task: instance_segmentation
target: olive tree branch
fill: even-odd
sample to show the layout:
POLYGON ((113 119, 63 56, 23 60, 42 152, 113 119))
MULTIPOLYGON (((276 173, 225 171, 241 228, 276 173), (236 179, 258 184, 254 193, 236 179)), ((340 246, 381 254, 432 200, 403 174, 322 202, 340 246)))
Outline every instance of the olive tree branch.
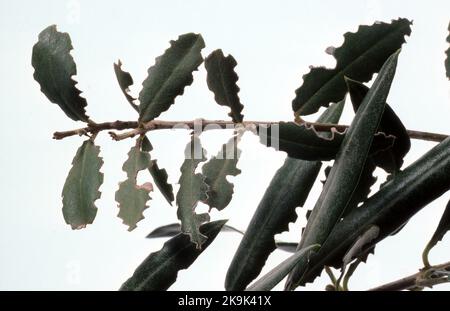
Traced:
POLYGON ((370 291, 390 291, 409 290, 413 290, 422 289, 425 287, 431 287, 435 285, 446 283, 450 283, 450 261, 442 264, 423 268, 419 272, 392 282, 370 289, 370 291))
MULTIPOLYGON (((59 140, 70 136, 96 134, 102 131, 108 130, 111 137, 115 140, 121 140, 141 135, 153 130, 172 129, 202 130, 219 129, 233 129, 237 124, 231 121, 219 120, 210 120, 199 119, 190 121, 173 121, 153 120, 140 125, 137 121, 119 121, 99 123, 90 122, 86 127, 67 131, 55 132, 53 138, 59 140), (114 131, 131 130, 120 134, 114 131)), ((436 133, 407 130, 410 138, 415 139, 429 141, 440 142, 449 136, 448 135, 436 133)), ((318 123, 302 121, 301 123, 309 126, 313 126, 317 132, 329 132, 333 128, 342 132, 346 130, 349 126, 323 123, 318 123)), ((280 123, 277 121, 245 121, 241 124, 246 127, 261 125, 274 125, 280 123)))

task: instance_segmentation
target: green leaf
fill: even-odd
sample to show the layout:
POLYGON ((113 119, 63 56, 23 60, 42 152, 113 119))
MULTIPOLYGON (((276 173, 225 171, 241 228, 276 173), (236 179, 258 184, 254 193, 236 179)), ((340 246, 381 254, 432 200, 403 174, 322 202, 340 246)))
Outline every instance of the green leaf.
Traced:
POLYGON ((308 257, 311 252, 315 251, 320 248, 320 245, 312 245, 308 247, 298 251, 293 255, 288 258, 269 272, 254 283, 245 290, 248 291, 269 291, 274 288, 277 284, 281 282, 295 266, 299 261, 308 257))
POLYGON ((143 291, 166 290, 176 281, 178 271, 188 268, 197 258, 214 240, 221 230, 226 221, 222 220, 204 224, 199 229, 202 235, 207 237, 201 249, 195 247, 187 235, 181 234, 174 237, 165 243, 163 247, 160 251, 150 254, 139 266, 128 280, 120 288, 121 291, 143 291))
MULTIPOLYGON (((157 238, 172 237, 180 233, 181 233, 181 225, 178 223, 173 223, 171 224, 159 227, 155 229, 150 233, 145 237, 147 238, 157 238)), ((221 228, 223 232, 235 232, 237 233, 244 234, 243 232, 231 226, 225 225, 221 228)), ((287 244, 286 247, 288 247, 287 244)))
POLYGON ((160 169, 157 164, 157 160, 152 160, 151 163, 149 170, 154 182, 160 191, 169 204, 171 205, 174 200, 174 196, 173 189, 172 185, 167 181, 168 179, 168 175, 165 169, 160 169))
POLYGON ((227 143, 223 145, 221 151, 214 157, 203 165, 202 172, 205 177, 205 183, 209 186, 208 197, 205 202, 211 208, 215 208, 220 211, 228 205, 232 198, 234 185, 225 178, 228 176, 236 176, 242 172, 237 168, 237 164, 241 151, 237 146, 239 138, 234 135, 227 143))
MULTIPOLYGON (((358 110, 350 126, 322 191, 309 218, 298 249, 315 244, 323 244, 345 211, 357 186, 372 144, 373 137, 376 132, 384 110, 385 104, 395 73, 399 50, 386 61, 376 79, 358 110)), ((287 289, 294 289, 303 272, 295 268, 290 275, 286 284, 287 289)))
MULTIPOLYGON (((300 125, 294 122, 279 122, 279 124, 273 124, 269 126, 265 125, 261 125, 257 126, 257 130, 259 137, 261 143, 278 151, 285 151, 289 157, 299 159, 310 161, 327 161, 335 158, 340 148, 347 131, 341 133, 332 127, 330 136, 324 136, 325 132, 317 132, 313 125, 306 124, 304 123, 300 125)), ((394 136, 380 132, 375 134, 369 154, 373 155, 391 149, 395 140, 394 136)))
POLYGON ((333 128, 331 132, 331 137, 324 137, 319 135, 313 127, 306 124, 298 124, 294 122, 279 122, 281 123, 268 126, 263 125, 259 125, 257 129, 260 141, 263 144, 274 149, 286 152, 289 157, 299 159, 310 161, 325 161, 334 159, 346 134, 339 132, 333 128))
MULTIPOLYGON (((235 254, 226 276, 225 286, 226 290, 242 290, 259 275, 268 257, 276 248, 275 235, 288 230, 289 222, 295 222, 297 215, 295 211, 296 207, 303 206, 316 179, 321 167, 321 162, 311 162, 287 157, 281 168, 276 172, 264 194, 252 218, 244 236, 235 254)), ((337 123, 343 110, 344 102, 331 105, 317 121, 321 122, 337 123)))
POLYGON ((85 99, 79 95, 82 93, 76 88, 76 83, 71 77, 77 74, 76 65, 69 51, 73 49, 69 35, 66 33, 57 32, 56 25, 52 25, 43 30, 39 35, 39 41, 33 46, 32 59, 32 65, 35 70, 34 75, 34 79, 40 84, 41 90, 51 102, 57 104, 66 114, 70 118, 76 121, 81 121, 88 122, 90 118, 86 115, 85 108, 87 104, 85 99))
MULTIPOLYGON (((354 191, 350 200, 341 217, 344 217, 351 211, 355 208, 357 208, 360 203, 366 201, 371 191, 371 187, 376 183, 377 178, 373 176, 374 171, 376 167, 373 162, 369 157, 362 171, 359 179, 358 184, 354 191)), ((327 179, 332 167, 328 166, 325 170, 325 175, 327 179)))
POLYGON ((303 76, 303 83, 301 87, 296 90, 296 96, 292 103, 292 107, 296 115, 308 115, 317 112, 321 106, 327 106, 332 102, 337 102, 343 99, 347 91, 344 76, 363 82, 367 82, 372 79, 373 74, 378 72, 388 57, 401 47, 405 40, 405 35, 409 36, 411 32, 410 26, 411 22, 406 19, 401 18, 397 20, 393 20, 390 24, 378 22, 370 26, 360 26, 355 34, 349 32, 344 35, 344 42, 341 47, 334 49, 333 55, 336 59, 336 66, 333 70, 322 67, 312 68, 310 72, 303 76))
POLYGON ((139 112, 139 107, 133 102, 137 99, 130 95, 129 88, 129 87, 133 85, 133 81, 132 77, 129 72, 124 71, 121 67, 123 65, 119 59, 117 63, 118 64, 114 63, 114 71, 118 82, 123 94, 133 109, 139 112))
POLYGON ((197 248, 201 248, 201 245, 206 241, 206 237, 198 230, 201 223, 206 221, 210 218, 208 214, 196 214, 195 209, 199 201, 203 201, 207 200, 208 185, 204 181, 205 177, 199 173, 195 173, 198 164, 206 160, 205 154, 205 150, 202 148, 200 140, 197 135, 191 135, 191 142, 187 144, 185 151, 185 159, 180 169, 181 173, 179 181, 180 187, 176 197, 176 202, 178 207, 177 212, 178 219, 180 219, 182 224, 182 231, 190 236, 192 242, 195 243, 197 248))
POLYGON ((243 117, 242 113, 243 107, 238 96, 239 88, 236 83, 238 81, 238 77, 234 69, 236 67, 237 63, 233 56, 229 55, 226 58, 221 50, 219 49, 212 52, 205 60, 205 67, 207 71, 207 84, 209 89, 214 93, 216 102, 220 105, 229 107, 231 111, 229 115, 235 123, 239 123, 243 121, 243 117))
POLYGON ((62 209, 66 223, 71 225, 72 229, 78 229, 85 228, 87 224, 92 224, 97 212, 97 208, 94 203, 101 195, 99 189, 103 181, 103 175, 100 171, 103 161, 99 154, 101 149, 90 140, 86 140, 79 148, 72 162, 72 167, 65 182, 62 193, 63 208, 62 209))
POLYGON ((447 232, 450 231, 450 201, 449 201, 445 209, 437 228, 436 229, 431 239, 428 243, 423 253, 423 259, 425 266, 430 266, 428 258, 428 255, 431 249, 440 241, 441 241, 447 232))
MULTIPOLYGON (((395 140, 392 147, 384 151, 379 152, 372 157, 376 165, 383 168, 385 170, 390 173, 398 171, 402 165, 404 156, 409 152, 411 145, 410 138, 405 127, 399 118, 388 104, 386 104, 384 112, 377 131, 390 135, 395 136, 395 140)), ((355 113, 360 106, 364 98, 370 89, 363 84, 350 79, 346 79, 347 84, 355 113)))
POLYGON ((140 116, 139 121, 143 122, 147 122, 156 118, 173 104, 176 96, 183 94, 184 88, 193 82, 193 73, 203 61, 201 51, 205 46, 203 39, 199 34, 188 33, 180 36, 176 41, 171 41, 171 46, 165 53, 156 59, 155 65, 148 69, 148 77, 144 80, 142 89, 139 95, 140 104, 139 109, 140 116))
MULTIPOLYGON (((447 78, 449 78, 450 80, 450 48, 448 48, 446 52, 447 57, 445 61, 446 72, 447 78)), ((447 38, 447 43, 450 43, 450 24, 449 22, 448 31, 449 29, 449 34, 447 38)))
POLYGON ((419 159, 399 173, 377 192, 372 196, 359 208, 355 209, 340 222, 335 227, 316 255, 312 256, 309 264, 303 262, 297 270, 305 272, 299 280, 298 284, 302 285, 312 280, 319 274, 323 266, 342 258, 356 240, 371 226, 376 225, 381 229, 377 238, 365 248, 366 250, 390 235, 401 227, 412 217, 425 206, 439 197, 450 189, 450 141, 449 137, 433 148, 419 159))
POLYGON ((128 154, 128 158, 124 163, 122 169, 127 175, 127 179, 119 184, 119 188, 116 193, 115 199, 118 203, 120 211, 119 212, 118 217, 122 219, 124 224, 129 226, 129 231, 131 231, 137 227, 137 223, 144 218, 143 211, 148 208, 147 203, 150 198, 149 193, 153 188, 151 183, 146 183, 142 185, 137 185, 137 178, 138 172, 150 167, 150 156, 148 152, 140 151, 138 147, 134 146, 130 150, 128 154))

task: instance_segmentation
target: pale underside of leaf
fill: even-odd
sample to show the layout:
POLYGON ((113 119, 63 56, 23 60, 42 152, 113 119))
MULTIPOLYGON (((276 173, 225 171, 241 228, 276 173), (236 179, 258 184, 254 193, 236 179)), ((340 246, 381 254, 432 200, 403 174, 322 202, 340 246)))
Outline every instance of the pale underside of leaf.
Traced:
POLYGON ((178 219, 180 219, 182 226, 182 231, 190 236, 191 240, 195 244, 197 248, 201 248, 201 245, 206 241, 206 237, 198 230, 201 223, 206 221, 210 218, 208 214, 196 214, 195 209, 199 201, 204 201, 208 198, 207 193, 209 189, 207 184, 205 182, 205 177, 199 173, 195 173, 198 164, 206 160, 205 151, 201 145, 200 139, 195 134, 191 136, 191 140, 187 145, 185 151, 185 159, 180 169, 181 174, 179 181, 180 186, 176 198, 176 202, 178 207, 177 212, 178 219))
POLYGON ((332 102, 338 102, 344 98, 346 91, 344 76, 363 82, 367 82, 372 79, 373 74, 378 72, 388 57, 401 47, 405 40, 405 36, 409 36, 411 32, 410 26, 411 22, 406 19, 401 18, 390 23, 376 23, 370 26, 360 26, 356 33, 346 33, 344 36, 344 42, 342 46, 333 50, 333 54, 336 59, 336 66, 333 70, 321 67, 312 68, 310 72, 303 76, 303 83, 301 87, 296 90, 296 96, 292 103, 293 110, 298 115, 308 115, 317 112, 321 106, 327 106, 332 102))
POLYGON ((269 291, 279 283, 283 280, 299 261, 308 257, 310 252, 318 250, 321 247, 318 245, 312 245, 310 246, 298 251, 285 260, 251 285, 245 291, 269 291))
POLYGON ((238 77, 234 69, 236 67, 237 63, 233 56, 229 55, 225 57, 221 49, 212 52, 205 60, 205 67, 207 71, 207 84, 209 89, 214 93, 216 102, 220 105, 229 107, 231 110, 229 115, 235 123, 239 123, 243 121, 243 117, 242 113, 243 107, 238 96, 239 88, 237 85, 238 77))
POLYGON ((99 171, 104 162, 99 156, 100 148, 94 144, 91 140, 86 140, 78 150, 72 162, 72 167, 65 182, 62 193, 63 203, 63 213, 66 223, 71 225, 72 229, 80 229, 93 222, 97 212, 97 208, 94 203, 101 195, 99 189, 103 181, 103 174, 99 171))
POLYGON ((32 59, 32 65, 35 70, 33 77, 41 85, 41 90, 51 102, 57 104, 65 113, 70 118, 76 121, 82 121, 86 122, 90 119, 86 114, 85 108, 87 105, 86 99, 80 96, 81 92, 76 87, 76 82, 71 77, 77 74, 76 65, 70 53, 73 48, 70 37, 67 33, 58 32, 55 25, 52 25, 43 30, 39 35, 39 41, 33 46, 32 59))
POLYGON ((156 59, 155 65, 148 69, 148 77, 144 80, 142 89, 139 95, 140 106, 139 104, 140 122, 147 122, 156 118, 173 104, 176 97, 184 93, 184 88, 193 82, 193 73, 203 61, 201 51, 205 46, 203 39, 199 34, 188 33, 180 36, 176 41, 171 41, 171 45, 164 53, 156 59))
POLYGON ((119 188, 116 193, 115 198, 119 207, 119 212, 118 217, 122 219, 124 224, 128 226, 128 230, 131 231, 137 227, 137 223, 144 218, 143 211, 148 207, 147 203, 150 198, 149 194, 153 189, 152 183, 145 183, 142 185, 137 185, 137 178, 138 172, 150 167, 150 156, 148 152, 141 151, 138 147, 134 146, 129 151, 127 160, 123 164, 123 170, 127 175, 127 179, 119 184, 119 188))
POLYGON ((216 208, 218 210, 222 210, 228 205, 232 198, 234 185, 227 180, 226 176, 236 176, 241 173, 241 170, 237 168, 237 163, 241 152, 237 145, 239 140, 238 136, 233 136, 227 143, 223 145, 221 151, 214 157, 204 164, 202 171, 205 178, 205 182, 209 187, 207 200, 204 202, 212 208, 216 208))
POLYGON ((140 265, 133 274, 120 288, 121 291, 139 291, 166 290, 176 281, 179 270, 187 269, 197 258, 215 239, 221 230, 226 221, 222 220, 204 224, 199 229, 202 235, 207 237, 201 249, 195 247, 186 234, 179 234, 166 242, 162 249, 149 255, 140 265))

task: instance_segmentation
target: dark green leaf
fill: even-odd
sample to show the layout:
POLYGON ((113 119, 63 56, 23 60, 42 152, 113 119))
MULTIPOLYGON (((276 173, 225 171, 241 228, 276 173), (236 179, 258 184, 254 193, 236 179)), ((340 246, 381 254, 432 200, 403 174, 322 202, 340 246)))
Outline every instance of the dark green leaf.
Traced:
MULTIPOLYGON (((168 225, 162 226, 155 229, 149 234, 148 234, 146 238, 157 238, 172 237, 180 233, 181 233, 181 225, 177 223, 173 223, 168 225)), ((231 226, 225 225, 221 228, 223 232, 235 232, 237 233, 244 234, 243 232, 231 226)), ((287 244, 286 247, 290 247, 287 244)))
POLYGON ((199 201, 205 201, 207 198, 208 185, 204 181, 204 176, 198 173, 195 173, 198 164, 206 160, 205 151, 201 145, 200 139, 194 134, 191 138, 191 142, 187 144, 185 151, 185 159, 180 169, 181 173, 179 181, 180 187, 176 197, 177 207, 178 205, 177 213, 178 219, 181 219, 182 231, 190 236, 193 243, 195 243, 197 248, 201 248, 201 245, 206 241, 206 237, 198 230, 201 223, 206 221, 210 218, 208 214, 196 214, 195 209, 199 201))
MULTIPOLYGON (((411 144, 410 138, 405 127, 399 118, 388 104, 386 104, 384 112, 378 128, 378 131, 386 134, 395 136, 395 140, 393 146, 384 151, 379 152, 372 157, 376 165, 383 168, 390 173, 398 171, 402 165, 404 156, 409 152, 411 144)), ((347 84, 355 113, 356 112, 369 90, 369 88, 359 82, 350 79, 346 79, 347 84)))
MULTIPOLYGON (((294 209, 299 206, 303 206, 316 179, 321 167, 321 162, 313 162, 295 159, 288 157, 281 168, 277 171, 266 191, 257 208, 228 270, 225 284, 226 290, 242 290, 259 275, 268 257, 276 248, 274 239, 275 235, 287 230, 290 222, 295 222, 297 215, 294 209)), ((330 106, 317 121, 321 122, 337 123, 343 110, 344 102, 330 106)))
POLYGON ((355 34, 349 32, 344 35, 344 42, 342 46, 334 50, 333 54, 336 59, 336 66, 333 70, 321 67, 312 68, 310 72, 303 76, 303 83, 301 87, 296 90, 296 97, 292 103, 293 110, 298 115, 308 115, 317 112, 321 106, 327 106, 332 102, 338 102, 344 98, 346 91, 346 87, 344 76, 349 77, 358 81, 367 82, 371 79, 373 74, 379 71, 384 63, 390 55, 400 48, 405 41, 405 35, 410 35, 411 31, 410 27, 411 23, 409 20, 401 18, 390 23, 376 23, 370 26, 360 26, 355 34))
POLYGON ((148 69, 148 76, 143 83, 143 87, 139 95, 140 106, 139 104, 140 122, 147 122, 156 118, 173 104, 176 96, 183 94, 184 88, 193 82, 193 73, 203 61, 201 51, 205 46, 203 39, 199 34, 188 33, 180 36, 176 41, 171 41, 171 46, 165 53, 156 59, 155 65, 148 69))
POLYGON ((72 167, 65 182, 62 193, 63 201, 63 206, 62 210, 66 223, 71 225, 72 229, 78 229, 85 228, 87 224, 91 224, 96 216, 97 208, 94 203, 101 195, 99 189, 103 181, 103 175, 100 171, 103 162, 99 155, 101 149, 90 140, 85 140, 78 150, 72 162, 72 167))
POLYGON ((287 242, 277 241, 275 243, 277 248, 284 251, 292 253, 295 253, 297 249, 298 245, 298 243, 291 242, 287 242))
POLYGON ((298 251, 293 255, 292 255, 284 261, 258 280, 246 289, 248 291, 269 291, 279 283, 282 281, 301 259, 307 259, 310 253, 320 248, 320 245, 312 245, 310 246, 298 251))
POLYGON ((445 209, 437 228, 436 229, 431 239, 428 243, 423 253, 423 259, 424 263, 426 266, 430 266, 428 258, 428 255, 430 251, 438 242, 442 240, 445 234, 449 231, 450 231, 450 201, 449 201, 445 209))
POLYGON ((118 60, 118 64, 114 63, 114 69, 117 80, 122 91, 122 92, 133 109, 139 112, 139 107, 133 102, 137 99, 133 97, 132 97, 129 92, 129 87, 133 85, 133 80, 130 74, 130 73, 125 71, 121 69, 122 64, 120 60, 118 60))
POLYGON ((165 169, 160 169, 157 164, 157 160, 152 160, 151 163, 149 170, 154 182, 164 197, 171 206, 173 201, 174 201, 174 197, 173 188, 171 184, 167 182, 168 178, 168 177, 167 173, 165 169))
POLYGON ((65 33, 58 32, 55 25, 52 25, 43 30, 39 35, 39 41, 33 46, 32 59, 32 64, 35 70, 34 75, 34 79, 41 85, 41 90, 51 102, 56 103, 66 114, 70 118, 76 121, 82 121, 87 122, 90 118, 86 115, 85 108, 87 104, 85 99, 79 95, 82 93, 76 88, 76 83, 71 77, 77 74, 76 65, 69 51, 73 49, 69 35, 65 33))
MULTIPOLYGON (((323 189, 309 218, 298 249, 315 244, 323 244, 345 211, 357 186, 372 144, 373 137, 376 132, 383 113, 385 104, 395 73, 399 51, 389 57, 383 66, 373 85, 365 97, 350 126, 323 189)), ((287 290, 295 288, 303 272, 295 268, 290 275, 286 285, 287 290)))
POLYGON ((137 147, 132 147, 128 154, 128 158, 124 163, 122 169, 127 175, 127 179, 119 184, 119 188, 116 193, 115 198, 119 205, 119 212, 118 217, 122 219, 124 224, 128 225, 130 231, 136 228, 138 222, 144 218, 143 211, 148 208, 147 203, 150 198, 149 192, 153 190, 153 187, 151 183, 146 183, 142 185, 137 185, 137 176, 139 171, 149 168, 150 164, 150 156, 148 152, 143 152, 137 147))
POLYGON ((196 248, 187 235, 183 234, 178 235, 166 242, 160 251, 150 254, 140 265, 129 279, 121 286, 120 290, 125 291, 143 291, 166 290, 176 281, 178 270, 187 269, 208 246, 209 246, 219 233, 226 221, 222 220, 208 223, 201 226, 199 230, 203 236, 207 237, 201 249, 196 248))
POLYGON ((215 208, 218 210, 222 210, 228 205, 232 198, 234 185, 225 178, 228 176, 236 176, 242 172, 236 167, 241 151, 237 146, 239 138, 235 136, 223 145, 221 150, 218 155, 209 160, 202 168, 202 172, 205 177, 205 183, 209 186, 208 197, 205 203, 211 207, 209 208, 215 208))
POLYGON ((205 60, 205 67, 207 71, 207 84, 209 89, 214 93, 216 102, 220 105, 229 107, 231 111, 229 115, 235 123, 239 123, 243 121, 243 117, 242 113, 243 107, 238 96, 239 88, 236 83, 238 81, 238 77, 234 69, 237 64, 236 60, 230 55, 225 57, 221 49, 212 52, 205 60))
POLYGON ((312 256, 309 265, 303 262, 299 270, 307 273, 299 280, 298 284, 302 285, 312 280, 319 274, 323 266, 342 258, 351 246, 370 226, 375 225, 380 228, 380 232, 376 240, 371 243, 364 249, 368 249, 397 230, 420 210, 450 189, 450 141, 449 137, 436 146, 415 162, 400 172, 376 193, 372 196, 359 208, 355 209, 335 227, 322 247, 316 255, 312 256))
POLYGON ((344 133, 340 133, 333 128, 331 137, 323 137, 319 135, 312 126, 302 124, 300 125, 294 122, 280 122, 279 125, 275 124, 270 126, 258 125, 258 133, 261 143, 269 147, 272 147, 278 150, 286 152, 289 157, 310 161, 325 160, 330 160, 335 157, 345 136, 344 133))

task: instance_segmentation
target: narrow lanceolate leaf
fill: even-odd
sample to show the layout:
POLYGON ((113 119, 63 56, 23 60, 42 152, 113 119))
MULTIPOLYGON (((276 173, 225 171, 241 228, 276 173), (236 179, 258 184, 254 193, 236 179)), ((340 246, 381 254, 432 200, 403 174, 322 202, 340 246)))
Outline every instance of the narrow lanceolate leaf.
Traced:
POLYGON ((229 107, 231 111, 229 115, 235 123, 239 123, 243 121, 243 117, 242 113, 243 107, 238 96, 239 88, 236 83, 238 81, 238 77, 234 69, 236 67, 237 63, 233 56, 229 55, 226 58, 221 50, 219 49, 212 52, 205 60, 205 67, 207 71, 207 84, 209 89, 214 93, 216 102, 220 105, 229 107))
POLYGON ((438 242, 442 240, 444 236, 450 229, 450 201, 449 201, 442 216, 437 228, 433 235, 431 239, 428 243, 423 253, 423 259, 424 263, 426 266, 430 266, 428 258, 428 255, 430 251, 438 242))
MULTIPOLYGON (((275 235, 288 230, 289 222, 295 222, 297 218, 295 210, 298 206, 303 206, 316 179, 321 167, 321 162, 300 160, 288 157, 281 168, 276 172, 264 194, 252 218, 244 236, 235 254, 226 276, 225 286, 226 290, 243 290, 259 275, 268 257, 276 248, 275 235)), ((344 102, 330 106, 317 121, 337 124, 343 110, 344 102)))
POLYGON ((420 210, 450 189, 450 141, 449 137, 433 148, 418 160, 400 172, 376 193, 372 196, 359 208, 355 209, 340 222, 335 227, 317 254, 311 256, 310 264, 302 263, 298 271, 305 271, 303 277, 299 281, 299 285, 309 282, 319 275, 324 266, 343 257, 355 241, 370 227, 375 225, 381 228, 377 238, 366 246, 363 252, 390 235, 401 227, 420 210))
POLYGON ((259 279, 246 289, 246 291, 269 291, 282 281, 301 259, 308 259, 310 252, 315 251, 321 247, 318 245, 312 245, 310 246, 298 251, 293 255, 292 255, 265 275, 259 279))
MULTIPOLYGON (((182 233, 181 230, 181 225, 177 223, 173 223, 168 225, 162 226, 155 229, 145 237, 148 238, 159 238, 172 237, 180 233, 182 233)), ((245 234, 241 231, 231 226, 225 225, 221 228, 223 232, 233 232, 241 234, 245 234)), ((286 246, 286 250, 289 246, 290 245, 282 245, 286 246)), ((284 243, 286 242, 281 242, 284 243)))
POLYGON ((159 168, 156 160, 152 160, 151 163, 149 170, 154 182, 164 197, 171 206, 174 200, 174 196, 172 184, 168 183, 168 175, 166 170, 165 169, 161 169, 159 168))
POLYGON ((99 155, 101 149, 90 140, 85 140, 78 150, 72 162, 72 167, 65 182, 62 193, 63 203, 63 213, 66 223, 71 225, 72 229, 78 229, 85 228, 87 224, 91 224, 96 216, 97 210, 95 202, 101 195, 99 189, 103 181, 103 174, 99 171, 104 162, 99 155))
POLYGON ((149 168, 150 164, 150 156, 148 152, 140 151, 138 147, 132 147, 128 154, 128 158, 123 165, 123 170, 127 175, 127 179, 119 184, 119 188, 116 193, 115 198, 119 205, 119 212, 118 217, 122 219, 124 224, 128 225, 130 231, 136 228, 138 222, 144 218, 143 211, 148 208, 147 203, 150 198, 149 193, 153 188, 151 183, 146 183, 142 185, 137 185, 137 176, 139 171, 149 168))
POLYGON ((90 118, 86 115, 85 108, 87 104, 85 99, 79 95, 82 93, 76 88, 76 83, 71 77, 77 74, 76 65, 69 51, 73 49, 69 35, 65 33, 58 32, 55 25, 52 25, 43 30, 39 35, 39 41, 33 46, 32 59, 32 65, 35 69, 34 78, 41 86, 41 90, 47 97, 52 102, 58 105, 66 114, 70 118, 76 121, 82 121, 87 122, 90 118))
MULTIPOLYGON (((446 73, 448 79, 450 79, 450 47, 449 47, 446 52, 447 57, 445 61, 446 73)), ((447 38, 447 43, 450 43, 450 24, 449 22, 448 31, 449 29, 449 34, 447 38)))
POLYGON ((310 72, 303 76, 303 83, 301 87, 296 90, 296 96, 292 103, 293 110, 298 115, 308 115, 317 112, 321 106, 327 106, 332 102, 338 102, 344 98, 346 91, 346 87, 344 76, 363 82, 367 82, 372 79, 373 74, 378 72, 388 57, 401 47, 405 40, 405 35, 410 35, 411 31, 410 27, 411 23, 409 20, 401 18, 390 23, 376 23, 370 26, 360 26, 356 33, 346 33, 344 36, 344 42, 341 47, 334 49, 333 55, 336 59, 336 67, 332 69, 321 67, 312 68, 310 72))
POLYGON ((188 33, 180 36, 176 41, 171 41, 171 45, 164 53, 156 59, 155 65, 148 69, 148 77, 144 80, 142 89, 139 95, 140 106, 139 104, 140 122, 146 122, 155 119, 163 112, 169 109, 178 95, 182 95, 186 86, 190 85, 193 81, 193 73, 203 61, 201 51, 205 46, 203 39, 199 34, 188 33))
MULTIPOLYGON (((377 178, 373 176, 374 171, 376 167, 373 162, 369 157, 362 171, 359 179, 358 184, 354 191, 350 200, 341 217, 345 217, 349 212, 355 208, 357 208, 360 203, 366 201, 371 191, 371 187, 376 183, 377 178)), ((331 170, 331 166, 328 166, 325 170, 325 174, 328 179, 329 173, 331 170)))
POLYGON ((180 187, 176 197, 176 202, 178 207, 177 212, 178 219, 181 219, 182 231, 190 236, 191 240, 195 244, 197 248, 201 248, 201 246, 206 240, 206 236, 199 231, 200 224, 208 220, 208 214, 196 214, 195 209, 199 201, 205 201, 208 197, 207 195, 208 187, 204 180, 205 179, 203 175, 199 173, 195 173, 198 164, 206 160, 205 154, 205 150, 202 148, 200 140, 196 135, 192 135, 190 143, 186 146, 185 153, 185 159, 180 169, 181 173, 179 181, 180 187))
MULTIPOLYGON (((402 165, 404 156, 409 152, 411 144, 409 136, 405 127, 399 118, 388 104, 386 104, 384 112, 377 131, 396 137, 392 147, 377 153, 372 158, 377 166, 381 167, 385 170, 390 173, 398 171, 402 165)), ((364 98, 370 89, 363 84, 350 79, 346 79, 347 84, 355 113, 360 106, 364 98)))
POLYGON ((178 272, 183 269, 187 269, 197 258, 214 240, 221 230, 226 221, 222 220, 208 223, 201 226, 199 230, 207 238, 201 249, 196 248, 187 235, 183 234, 179 234, 166 242, 160 251, 150 254, 139 266, 128 280, 121 286, 120 290, 125 291, 140 291, 167 290, 176 280, 178 272))
POLYGON ((228 205, 232 198, 234 185, 227 180, 227 176, 236 176, 241 173, 241 170, 237 168, 237 163, 240 156, 240 150, 237 146, 239 138, 236 135, 223 145, 221 150, 218 155, 209 160, 202 168, 202 172, 205 177, 205 183, 209 186, 208 197, 205 203, 211 207, 209 208, 215 208, 218 210, 222 210, 228 205))
POLYGON ((129 103, 134 110, 139 111, 138 105, 137 105, 133 102, 137 99, 130 95, 129 87, 133 85, 133 81, 132 77, 129 72, 124 71, 121 67, 123 65, 119 59, 117 63, 118 64, 114 63, 114 69, 117 80, 122 91, 122 92, 129 103))
MULTIPOLYGON (((349 128, 320 196, 316 203, 307 223, 298 249, 314 244, 323 244, 327 239, 330 233, 345 211, 357 186, 367 158, 372 143, 373 137, 376 132, 383 113, 385 104, 395 72, 399 51, 387 60, 358 110, 349 128)), ((291 273, 286 286, 287 290, 295 288, 303 272, 295 268, 291 273)))

